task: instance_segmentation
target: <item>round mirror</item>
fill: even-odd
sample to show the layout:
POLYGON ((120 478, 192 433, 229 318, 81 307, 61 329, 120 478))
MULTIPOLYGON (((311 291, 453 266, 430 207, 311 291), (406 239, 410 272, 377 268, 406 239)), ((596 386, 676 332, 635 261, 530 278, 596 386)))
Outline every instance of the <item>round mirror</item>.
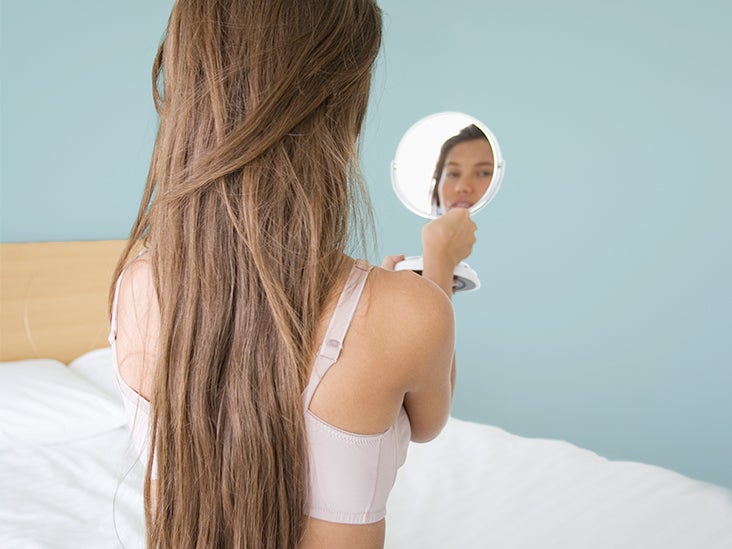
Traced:
POLYGON ((452 207, 467 207, 473 213, 484 207, 495 195, 499 188, 505 166, 497 140, 490 130, 479 120, 469 115, 457 112, 442 112, 425 117, 409 128, 400 141, 391 168, 392 185, 396 194, 409 210, 423 217, 434 219, 452 207))

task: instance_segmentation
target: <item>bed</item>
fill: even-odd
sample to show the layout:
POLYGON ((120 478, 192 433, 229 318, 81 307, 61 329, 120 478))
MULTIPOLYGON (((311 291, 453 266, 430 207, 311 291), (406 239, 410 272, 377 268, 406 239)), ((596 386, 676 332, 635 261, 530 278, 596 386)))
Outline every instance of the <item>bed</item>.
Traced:
MULTIPOLYGON (((131 449, 129 433, 113 375, 110 351, 106 344, 106 289, 122 241, 0 245, 1 286, 0 391, 0 548, 143 548, 144 532, 141 489, 143 472, 131 449)), ((407 462, 400 472, 388 506, 386 548, 500 548, 593 548, 732 549, 732 496, 729 490, 690 479, 660 467, 628 462, 614 462, 563 441, 523 438, 494 427, 451 418, 442 434, 432 443, 410 446, 407 462)))

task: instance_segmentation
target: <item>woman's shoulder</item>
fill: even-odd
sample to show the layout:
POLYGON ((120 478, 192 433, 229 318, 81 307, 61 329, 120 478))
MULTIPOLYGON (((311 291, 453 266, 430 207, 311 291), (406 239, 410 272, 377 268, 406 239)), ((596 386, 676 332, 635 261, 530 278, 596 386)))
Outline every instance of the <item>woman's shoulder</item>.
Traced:
POLYGON ((386 304, 401 305, 400 311, 393 310, 393 313, 418 314, 427 310, 432 310, 436 313, 440 312, 452 314, 452 305, 450 300, 438 285, 409 270, 393 271, 375 267, 371 275, 374 280, 373 300, 380 300, 386 304))
POLYGON ((127 265, 120 276, 118 291, 116 315, 117 321, 116 348, 119 371, 124 381, 147 399, 151 395, 155 361, 149 358, 156 356, 159 330, 160 314, 154 284, 152 265, 147 253, 139 256, 127 265))
POLYGON ((118 283, 118 294, 117 313, 119 321, 123 323, 127 321, 135 324, 139 322, 140 318, 147 318, 151 314, 157 313, 157 301, 154 286, 153 268, 148 254, 141 254, 127 264, 120 275, 118 283))
POLYGON ((390 271, 376 267, 371 271, 373 279, 370 298, 369 313, 389 340, 394 337, 408 353, 414 353, 414 348, 418 347, 429 354, 435 346, 440 346, 452 341, 454 334, 454 314, 451 302, 442 289, 432 282, 410 271, 390 271))

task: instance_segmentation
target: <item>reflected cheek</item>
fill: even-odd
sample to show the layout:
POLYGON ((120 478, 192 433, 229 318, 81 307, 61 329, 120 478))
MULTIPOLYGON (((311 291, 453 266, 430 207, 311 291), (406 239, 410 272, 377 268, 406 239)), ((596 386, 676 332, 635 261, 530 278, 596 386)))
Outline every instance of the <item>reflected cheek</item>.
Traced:
POLYGON ((478 196, 483 196, 489 188, 492 178, 484 178, 476 184, 476 189, 478 196))
POLYGON ((455 194, 453 186, 449 184, 446 184, 443 179, 440 183, 438 192, 440 200, 441 205, 445 206, 455 200, 455 194))

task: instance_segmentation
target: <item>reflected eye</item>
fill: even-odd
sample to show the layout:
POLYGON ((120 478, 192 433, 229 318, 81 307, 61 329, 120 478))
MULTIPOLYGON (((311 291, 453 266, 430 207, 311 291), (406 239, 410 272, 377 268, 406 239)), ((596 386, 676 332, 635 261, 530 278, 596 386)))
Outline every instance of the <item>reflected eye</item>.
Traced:
POLYGON ((445 178, 449 179, 453 179, 456 178, 460 176, 459 172, 451 171, 449 171, 445 173, 445 178))
POLYGON ((493 174, 493 172, 492 171, 482 170, 478 172, 478 176, 482 178, 488 178, 492 176, 493 174))

